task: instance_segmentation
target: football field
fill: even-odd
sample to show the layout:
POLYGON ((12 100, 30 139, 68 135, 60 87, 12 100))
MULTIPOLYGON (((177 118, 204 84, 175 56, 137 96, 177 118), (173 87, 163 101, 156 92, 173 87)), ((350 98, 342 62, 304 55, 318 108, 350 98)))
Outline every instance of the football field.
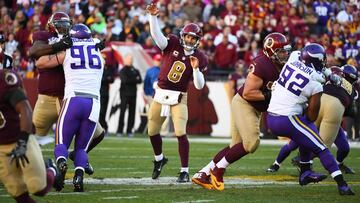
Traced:
MULTIPOLYGON (((169 161, 165 166, 159 179, 151 180, 153 154, 149 138, 137 134, 135 138, 128 138, 106 137, 89 155, 91 163, 95 169, 95 173, 91 176, 85 175, 84 185, 85 193, 74 193, 72 184, 73 170, 73 163, 68 160, 69 166, 65 188, 59 193, 54 191, 42 198, 34 197, 38 202, 55 203, 61 202, 68 203, 80 202, 84 203, 131 202, 169 202, 174 203, 197 202, 303 202, 360 202, 360 146, 358 142, 352 149, 345 163, 353 168, 358 173, 354 175, 345 174, 345 178, 351 186, 356 196, 340 196, 334 181, 329 177, 320 183, 303 186, 298 185, 298 170, 290 164, 291 158, 297 154, 293 152, 284 162, 278 172, 274 174, 265 173, 265 169, 272 164, 282 144, 281 142, 271 142, 262 140, 259 149, 253 154, 247 156, 228 167, 224 177, 225 191, 209 191, 191 183, 183 184, 176 183, 180 165, 176 138, 163 138, 163 150, 169 161)), ((190 137, 190 172, 191 176, 211 160, 212 156, 229 143, 229 139, 190 137)), ((1 184, 0 189, 0 203, 15 202, 7 193, 1 184)), ((53 144, 43 147, 44 158, 53 158, 53 144)), ((328 174, 320 164, 319 160, 315 158, 314 165, 315 171, 328 174)))

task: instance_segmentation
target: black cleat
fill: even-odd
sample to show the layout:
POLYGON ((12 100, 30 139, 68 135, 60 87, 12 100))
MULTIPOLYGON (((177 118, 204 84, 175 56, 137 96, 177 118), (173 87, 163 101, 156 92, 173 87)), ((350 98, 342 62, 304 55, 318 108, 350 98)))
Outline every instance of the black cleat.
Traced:
POLYGON ((184 171, 179 173, 180 174, 176 182, 181 183, 189 182, 189 173, 184 171))
POLYGON ((59 159, 57 163, 57 167, 60 173, 60 176, 59 181, 63 183, 61 184, 64 185, 65 176, 68 168, 67 164, 65 159, 61 158, 62 159, 59 159))
POLYGON ((278 171, 280 167, 279 165, 274 163, 275 164, 271 165, 267 170, 266 168, 266 172, 273 173, 278 171))
MULTIPOLYGON (((91 175, 94 173, 94 169, 90 163, 88 162, 87 161, 86 167, 84 169, 86 174, 91 175)), ((73 161, 74 161, 75 157, 75 155, 74 151, 71 151, 69 154, 69 159, 73 161)))
POLYGON ((355 195, 355 193, 351 190, 349 186, 338 186, 338 190, 340 195, 355 195))
POLYGON ((301 174, 299 178, 299 184, 302 186, 306 185, 310 183, 316 183, 321 181, 327 178, 327 175, 322 174, 313 172, 314 171, 308 170, 301 174))
POLYGON ((168 161, 168 159, 164 157, 163 158, 163 159, 159 161, 155 161, 155 160, 153 161, 154 165, 154 167, 152 175, 152 179, 157 179, 159 176, 161 172, 163 167, 168 161))
POLYGON ((84 192, 83 181, 83 176, 79 175, 75 175, 73 179, 74 191, 75 192, 84 192))
POLYGON ((340 165, 339 163, 339 168, 343 173, 348 174, 355 174, 355 171, 350 168, 344 164, 342 162, 340 165))
POLYGON ((54 163, 52 159, 48 159, 45 163, 47 169, 52 169, 54 170, 56 174, 55 175, 55 179, 53 184, 53 188, 54 187, 56 191, 61 191, 64 187, 64 179, 63 181, 62 176, 61 174, 55 163, 54 163))

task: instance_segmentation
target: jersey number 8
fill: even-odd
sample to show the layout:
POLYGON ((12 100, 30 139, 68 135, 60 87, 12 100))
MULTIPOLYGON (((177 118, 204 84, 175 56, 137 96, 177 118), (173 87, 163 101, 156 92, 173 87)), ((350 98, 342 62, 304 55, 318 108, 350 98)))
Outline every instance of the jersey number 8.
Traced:
POLYGON ((74 59, 75 63, 71 63, 71 69, 87 69, 85 61, 87 57, 88 60, 88 68, 93 69, 101 69, 101 60, 98 54, 97 53, 95 45, 84 46, 82 45, 80 46, 73 46, 70 51, 71 53, 71 57, 74 59), (85 48, 86 46, 86 50, 85 48))

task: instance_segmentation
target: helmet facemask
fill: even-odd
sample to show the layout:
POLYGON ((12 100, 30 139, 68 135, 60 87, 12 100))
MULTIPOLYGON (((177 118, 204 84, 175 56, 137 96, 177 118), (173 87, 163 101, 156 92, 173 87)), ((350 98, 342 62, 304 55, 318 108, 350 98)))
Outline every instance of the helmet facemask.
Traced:
POLYGON ((290 45, 286 45, 286 46, 283 47, 285 48, 279 48, 275 50, 272 57, 270 58, 273 58, 277 63, 281 64, 285 64, 287 61, 290 55, 291 50, 291 46, 290 45))
POLYGON ((187 52, 188 50, 189 52, 194 50, 199 46, 200 42, 200 36, 199 38, 196 34, 188 33, 181 33, 181 44, 187 52), (192 41, 195 41, 193 44, 192 41), (189 36, 191 37, 186 37, 189 36), (187 38, 188 40, 185 39, 187 38))

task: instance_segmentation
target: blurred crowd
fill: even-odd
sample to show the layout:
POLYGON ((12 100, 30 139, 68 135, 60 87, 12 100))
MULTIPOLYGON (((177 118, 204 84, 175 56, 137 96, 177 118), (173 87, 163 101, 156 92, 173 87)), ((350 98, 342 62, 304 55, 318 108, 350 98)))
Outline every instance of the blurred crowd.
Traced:
MULTIPOLYGON (((160 8, 159 19, 160 25, 164 33, 178 35, 183 25, 189 22, 195 22, 201 25, 204 34, 200 47, 208 55, 210 62, 208 77, 209 80, 227 79, 229 74, 234 72, 237 67, 246 69, 252 59, 261 51, 263 38, 270 32, 279 32, 285 34, 290 40, 294 49, 299 49, 309 42, 317 42, 326 47, 327 53, 328 66, 349 63, 359 68, 360 60, 360 3, 355 0, 317 0, 273 0, 269 1, 261 0, 160 0, 156 2, 160 8)), ((114 41, 137 42, 153 57, 160 52, 150 37, 148 20, 144 9, 150 0, 55 0, 6 0, 0 2, 0 32, 6 36, 5 51, 13 56, 15 68, 22 72, 24 77, 34 77, 36 73, 33 60, 28 57, 28 51, 31 44, 32 32, 45 29, 48 18, 55 11, 62 11, 68 13, 74 23, 83 23, 88 25, 96 36, 109 42, 114 41)))

